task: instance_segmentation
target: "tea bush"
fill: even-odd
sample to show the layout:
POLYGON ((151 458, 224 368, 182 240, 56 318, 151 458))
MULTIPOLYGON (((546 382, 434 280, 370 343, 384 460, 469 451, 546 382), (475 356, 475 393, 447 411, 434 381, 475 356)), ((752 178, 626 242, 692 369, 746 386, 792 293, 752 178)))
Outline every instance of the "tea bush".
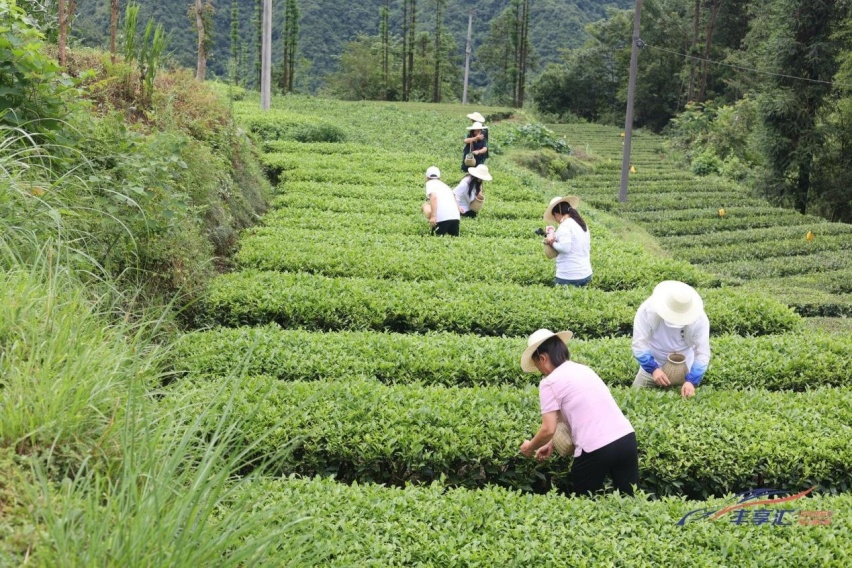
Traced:
MULTIPOLYGON (((176 349, 176 370, 194 380, 199 375, 225 376, 241 371, 256 375, 268 375, 286 380, 320 380, 338 377, 367 376, 388 384, 421 382, 427 384, 451 386, 504 385, 524 386, 537 383, 537 377, 520 371, 519 358, 525 346, 524 338, 482 337, 450 333, 406 334, 366 332, 319 332, 285 329, 271 323, 262 327, 225 328, 185 335, 176 349)), ((701 385, 730 389, 754 388, 803 390, 823 386, 852 386, 852 368, 845 363, 852 359, 852 337, 809 332, 758 337, 720 336, 711 338, 712 361, 701 385)), ((610 386, 631 386, 638 367, 630 348, 630 338, 576 339, 569 343, 572 360, 588 365, 610 386)))
MULTIPOLYGON (((195 384, 182 380, 170 396, 184 409, 184 420, 193 420, 191 401, 233 405, 238 416, 259 404, 260 408, 235 442, 238 448, 256 443, 257 456, 272 455, 279 446, 294 438, 300 441, 299 449, 275 462, 278 472, 308 475, 332 475, 342 482, 371 482, 398 485, 442 479, 448 484, 478 487, 491 483, 521 489, 546 489, 550 482, 563 487, 568 483, 566 462, 559 457, 542 464, 519 455, 518 444, 535 432, 541 420, 536 387, 479 387, 468 389, 418 385, 382 385, 371 379, 289 382, 259 375, 236 384, 228 378, 195 384)), ((640 488, 661 495, 673 494, 700 497, 721 495, 747 487, 768 487, 801 491, 817 484, 829 491, 848 491, 852 464, 852 447, 847 443, 852 432, 852 392, 848 389, 821 389, 799 393, 758 390, 720 391, 702 387, 694 399, 683 400, 678 392, 661 392, 649 389, 613 389, 613 395, 636 430, 640 454, 640 488)), ((216 423, 212 416, 204 421, 216 423)))

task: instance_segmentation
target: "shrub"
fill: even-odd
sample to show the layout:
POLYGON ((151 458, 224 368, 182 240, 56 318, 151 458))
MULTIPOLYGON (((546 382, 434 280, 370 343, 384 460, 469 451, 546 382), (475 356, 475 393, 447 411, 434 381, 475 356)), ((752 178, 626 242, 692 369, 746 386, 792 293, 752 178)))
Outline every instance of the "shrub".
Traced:
POLYGON ((695 175, 705 176, 713 174, 720 174, 722 163, 721 159, 717 156, 713 150, 708 149, 694 157, 691 164, 691 170, 695 175))
POLYGON ((557 137, 555 133, 540 123, 529 123, 516 128, 508 134, 504 140, 505 146, 511 146, 536 149, 541 148, 548 148, 558 153, 567 154, 571 152, 571 149, 563 138, 557 137))

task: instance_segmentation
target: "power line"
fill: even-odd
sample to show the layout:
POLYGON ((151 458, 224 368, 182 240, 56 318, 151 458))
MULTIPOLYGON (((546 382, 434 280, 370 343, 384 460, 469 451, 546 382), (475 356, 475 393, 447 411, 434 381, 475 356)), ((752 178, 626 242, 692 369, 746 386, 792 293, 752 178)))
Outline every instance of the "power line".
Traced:
POLYGON ((770 72, 757 69, 723 62, 690 55, 643 43, 641 47, 649 47, 656 50, 661 51, 693 60, 710 63, 716 65, 728 67, 743 71, 748 71, 761 74, 797 80, 834 86, 841 86, 852 90, 852 84, 840 83, 796 76, 787 74, 770 72))

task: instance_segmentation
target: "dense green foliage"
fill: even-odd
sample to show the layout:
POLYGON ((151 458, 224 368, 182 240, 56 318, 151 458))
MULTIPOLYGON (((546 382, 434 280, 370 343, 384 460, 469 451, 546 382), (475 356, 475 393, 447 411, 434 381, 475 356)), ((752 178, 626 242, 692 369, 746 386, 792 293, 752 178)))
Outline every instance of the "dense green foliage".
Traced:
MULTIPOLYGON (((334 277, 308 274, 245 270, 216 278, 203 304, 203 321, 228 326, 276 322, 283 326, 306 327, 325 330, 362 329, 415 332, 434 330, 493 335, 527 335, 539 328, 569 328, 582 337, 600 337, 631 334, 636 307, 650 294, 650 288, 618 292, 608 292, 592 289, 570 289, 514 284, 480 284, 447 280, 407 281, 398 282, 370 278, 334 277), (551 307, 564 303, 572 308, 564 313, 551 307)), ((760 293, 750 293, 724 288, 702 291, 714 332, 759 335, 794 329, 799 325, 798 317, 786 306, 760 293)))
MULTIPOLYGON (((425 335, 363 332, 320 332, 281 328, 272 324, 262 327, 225 328, 185 335, 177 346, 176 372, 189 374, 191 381, 197 376, 225 376, 239 372, 256 375, 268 375, 285 380, 315 380, 367 376, 389 384, 418 382, 448 386, 507 385, 521 386, 535 384, 537 378, 521 371, 517 360, 525 345, 524 338, 482 337, 465 334, 431 332, 425 335)), ((852 356, 849 337, 815 333, 746 337, 724 335, 711 338, 712 364, 702 384, 726 389, 753 388, 802 390, 824 386, 843 386, 852 383, 852 369, 846 364, 852 356)), ((630 386, 638 367, 630 351, 630 338, 572 340, 569 346, 573 360, 591 367, 611 386, 630 386)))
MULTIPOLYGON (((492 483, 518 488, 547 488, 550 484, 538 485, 536 471, 555 485, 566 486, 568 472, 561 457, 541 464, 518 455, 518 442, 539 424, 538 389, 507 386, 466 389, 416 385, 382 385, 370 379, 289 382, 267 377, 253 377, 240 381, 225 379, 199 383, 183 380, 171 396, 184 408, 188 399, 199 402, 214 400, 217 406, 233 405, 237 413, 258 411, 237 447, 252 445, 260 455, 274 454, 280 445, 297 436, 300 446, 274 464, 281 473, 333 475, 340 481, 367 481, 397 485, 412 482, 426 483, 440 479, 452 485, 477 486, 492 483)), ((852 464, 850 391, 842 389, 821 389, 802 393, 716 390, 702 387, 696 399, 683 401, 678 393, 652 390, 613 389, 614 397, 635 429, 640 443, 640 488, 659 495, 682 494, 698 497, 723 494, 748 486, 803 490, 818 484, 827 490, 848 491, 852 464), (786 424, 808 425, 789 429, 786 424)), ((193 420, 191 406, 184 411, 184 419, 193 420)))
MULTIPOLYGON (((298 57, 295 80, 297 90, 313 91, 322 86, 327 75, 339 69, 338 63, 346 45, 362 34, 379 38, 380 9, 385 0, 372 0, 342 4, 333 0, 299 0, 298 57)), ((604 17, 606 8, 611 6, 626 7, 631 4, 626 0, 545 0, 531 3, 530 38, 542 61, 556 61, 563 47, 580 45, 584 37, 583 24, 604 17)), ((140 0, 142 19, 152 15, 171 34, 174 57, 184 66, 194 68, 196 56, 196 39, 194 25, 186 16, 186 6, 140 0)), ((238 8, 241 61, 240 75, 255 87, 254 67, 259 51, 255 19, 256 3, 251 0, 239 0, 238 8)), ((105 45, 108 38, 109 3, 79 2, 79 16, 75 23, 75 34, 88 44, 105 45)), ((208 70, 221 77, 229 77, 231 12, 229 4, 216 4, 212 53, 208 70)), ((457 0, 447 0, 444 10, 445 33, 457 66, 455 73, 460 77, 459 66, 463 60, 469 6, 457 0)), ((487 34, 491 20, 506 6, 504 0, 479 0, 474 21, 473 48, 475 54, 487 34)), ((273 66, 277 68, 283 57, 284 45, 283 33, 284 3, 273 8, 273 66)), ((421 1, 417 3, 417 28, 432 38, 435 26, 435 3, 421 1)), ((389 18, 390 32, 393 37, 402 36, 402 9, 399 3, 392 3, 389 18)), ((489 82, 489 78, 474 59, 472 66, 472 79, 478 87, 485 87, 489 82)), ((401 57, 400 50, 395 50, 395 57, 401 57)))
POLYGON ((43 53, 43 33, 29 21, 24 11, 13 3, 3 2, 0 6, 0 126, 24 127, 29 131, 39 132, 58 128, 60 118, 66 113, 63 95, 70 90, 71 80, 63 75, 57 63, 43 53))
POLYGON ((807 499, 769 507, 773 520, 776 511, 786 507, 795 511, 784 515, 785 526, 732 524, 733 513, 714 521, 691 522, 685 527, 675 526, 685 514, 698 509, 719 510, 731 503, 731 499, 696 502, 673 498, 657 500, 611 496, 597 500, 569 499, 555 493, 544 496, 530 496, 498 488, 445 490, 439 483, 429 487, 384 488, 368 484, 343 485, 330 480, 310 480, 293 478, 266 481, 249 492, 259 508, 283 504, 292 512, 312 511, 312 515, 292 530, 297 535, 302 535, 323 565, 335 567, 358 565, 404 566, 420 565, 501 566, 627 566, 649 568, 664 565, 702 566, 791 564, 796 566, 842 568, 850 563, 850 552, 843 545, 850 530, 851 497, 847 496, 807 499), (831 526, 797 526, 806 511, 831 511, 831 526))

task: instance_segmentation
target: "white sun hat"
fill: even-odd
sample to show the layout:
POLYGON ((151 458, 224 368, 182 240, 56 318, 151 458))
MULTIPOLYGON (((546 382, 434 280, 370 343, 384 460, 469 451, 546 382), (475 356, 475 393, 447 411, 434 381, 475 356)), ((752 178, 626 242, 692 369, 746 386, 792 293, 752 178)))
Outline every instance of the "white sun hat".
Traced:
POLYGON ((552 213, 553 208, 560 203, 568 203, 573 208, 577 208, 580 202, 579 197, 571 195, 569 196, 559 197, 555 197, 551 200, 544 213, 543 218, 547 223, 554 224, 558 224, 552 213))
POLYGON ((520 360, 522 370, 525 372, 533 372, 537 371, 532 359, 533 353, 547 340, 555 336, 560 338, 563 342, 567 343, 573 336, 572 331, 564 331, 555 333, 547 329, 539 329, 529 336, 527 343, 527 347, 523 353, 520 360))
POLYGON ((484 127, 482 123, 478 121, 476 121, 470 126, 466 129, 470 131, 475 130, 482 130, 484 127))
POLYGON ((685 326, 693 323, 700 318, 703 312, 703 301, 697 291, 687 284, 677 281, 663 281, 655 286, 651 299, 653 307, 657 313, 667 324, 677 326, 685 326))
POLYGON ((473 112, 465 116, 469 119, 473 121, 483 123, 485 122, 485 118, 483 115, 478 112, 473 112))
POLYGON ((431 166, 427 168, 425 175, 429 179, 440 179, 441 175, 439 168, 435 166, 431 166))
POLYGON ((467 170, 467 173, 475 177, 484 181, 490 181, 493 179, 489 171, 488 167, 484 164, 479 164, 478 166, 472 167, 467 170))

